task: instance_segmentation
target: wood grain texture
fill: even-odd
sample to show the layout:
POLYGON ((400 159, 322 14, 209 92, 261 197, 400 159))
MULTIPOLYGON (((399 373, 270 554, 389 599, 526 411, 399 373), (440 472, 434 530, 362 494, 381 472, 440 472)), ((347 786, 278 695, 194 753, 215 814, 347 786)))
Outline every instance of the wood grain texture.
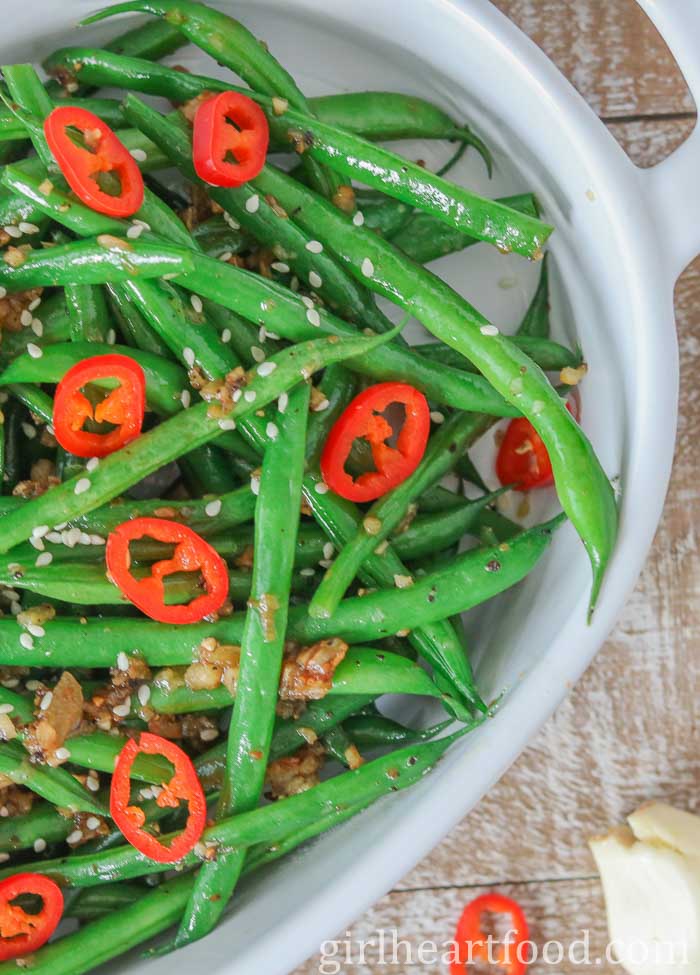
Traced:
MULTIPOLYGON (((588 929, 593 969, 602 975, 618 975, 622 970, 604 959, 607 936, 602 893, 585 840, 648 799, 659 798, 700 813, 700 699, 700 554, 697 527, 700 522, 700 490, 697 486, 697 446, 700 441, 700 258, 687 269, 676 287, 676 312, 681 355, 681 404, 675 465, 665 511, 646 569, 614 632, 580 682, 523 755, 469 816, 391 892, 339 937, 353 940, 353 954, 338 970, 346 975, 410 975, 414 972, 441 975, 448 970, 442 963, 419 963, 415 953, 420 941, 449 941, 464 904, 484 890, 496 888, 520 900, 530 920, 533 940, 541 947, 550 938, 567 943, 588 929), (358 942, 375 938, 380 929, 411 944, 413 959, 379 964, 376 945, 366 948, 366 963, 358 961, 358 942)), ((598 112, 610 118, 643 115, 651 117, 609 123, 612 132, 638 166, 651 166, 670 153, 690 133, 695 119, 667 117, 693 110, 684 84, 658 36, 632 0, 497 0, 498 5, 545 48, 598 112)), ((532 975, 549 972, 565 975, 586 969, 566 959, 560 964, 533 964, 532 975)), ((332 973, 318 954, 293 974, 332 973)))

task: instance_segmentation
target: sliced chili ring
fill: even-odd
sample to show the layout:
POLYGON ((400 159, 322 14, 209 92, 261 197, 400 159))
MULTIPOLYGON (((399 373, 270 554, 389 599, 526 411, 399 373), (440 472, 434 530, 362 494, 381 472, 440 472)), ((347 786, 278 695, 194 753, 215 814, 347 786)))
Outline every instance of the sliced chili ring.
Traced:
POLYGON ((21 957, 37 950, 48 941, 61 920, 64 902, 61 890, 53 880, 40 873, 19 873, 0 881, 0 961, 21 957), (30 913, 12 902, 23 895, 34 895, 41 898, 42 905, 38 913, 30 913))
POLYGON ((228 596, 229 581, 226 563, 213 547, 194 531, 182 524, 166 519, 143 517, 124 522, 109 534, 106 549, 106 561, 109 576, 129 600, 149 617, 160 622, 182 624, 197 622, 220 609, 228 596), (148 576, 136 579, 130 570, 131 562, 129 543, 147 537, 165 543, 172 543, 175 547, 172 558, 154 563, 148 576), (164 577, 175 573, 200 571, 207 592, 184 605, 165 605, 164 577))
POLYGON ((140 365, 129 357, 116 353, 84 359, 68 370, 57 387, 54 401, 53 422, 56 438, 63 448, 79 457, 103 457, 123 447, 140 434, 146 406, 146 386, 144 372, 140 365), (116 379, 120 384, 94 407, 82 390, 86 385, 106 379, 116 379), (88 432, 82 428, 87 419, 114 424, 116 428, 104 434, 88 432))
POLYGON ((136 161, 114 132, 95 114, 77 106, 61 106, 53 110, 45 119, 44 132, 50 149, 70 187, 84 204, 96 211, 117 218, 130 217, 141 208, 144 197, 144 181, 136 161), (119 179, 120 193, 112 195, 99 187, 98 176, 112 173, 119 179), (71 129, 81 134, 85 144, 81 146, 71 137, 71 129))
POLYGON ((237 187, 255 178, 264 167, 269 141, 269 126, 264 112, 252 99, 238 92, 226 91, 207 99, 198 108, 194 123, 193 140, 193 162, 198 176, 209 184, 225 187, 237 187))
MULTIPOLYGON (((552 466, 546 447, 531 422, 524 417, 519 417, 509 422, 499 448, 496 461, 496 472, 500 482, 505 486, 512 485, 515 490, 522 492, 552 486, 554 482, 552 466)), ((579 419, 579 407, 577 398, 572 398, 567 404, 567 408, 578 422, 579 419)))
POLYGON ((199 840, 205 828, 207 811, 205 795, 191 759, 178 745, 150 732, 142 732, 138 740, 130 739, 121 751, 117 759, 111 784, 110 799, 110 814, 128 842, 147 857, 161 863, 173 863, 179 861, 191 851, 199 840), (162 756, 173 765, 174 771, 172 778, 163 785, 155 801, 160 807, 177 808, 182 800, 188 805, 188 817, 184 830, 176 836, 169 845, 165 845, 155 836, 144 829, 146 818, 142 808, 130 804, 132 765, 139 754, 162 756))
POLYGON ((335 493, 349 500, 363 502, 374 500, 404 481, 416 469, 424 454, 430 430, 429 406, 424 395, 412 386, 398 382, 386 382, 369 387, 354 399, 332 427, 321 456, 321 470, 324 480, 335 493), (346 467, 354 442, 358 437, 369 442, 376 470, 363 473, 355 478, 347 472, 346 467), (387 442, 395 433, 383 413, 393 404, 403 405, 406 417, 396 439, 396 446, 390 446, 387 442))
MULTIPOLYGON (((465 907, 457 926, 455 936, 455 955, 450 965, 450 975, 466 975, 465 964, 481 960, 491 961, 506 972, 506 975, 524 975, 529 963, 524 957, 524 950, 529 941, 529 927, 521 906, 514 900, 498 893, 487 893, 476 898, 465 907), (510 918, 513 938, 504 943, 502 949, 493 951, 489 959, 489 944, 487 936, 483 931, 481 918, 484 912, 506 915, 510 918)), ((495 950, 496 941, 492 943, 495 950)))

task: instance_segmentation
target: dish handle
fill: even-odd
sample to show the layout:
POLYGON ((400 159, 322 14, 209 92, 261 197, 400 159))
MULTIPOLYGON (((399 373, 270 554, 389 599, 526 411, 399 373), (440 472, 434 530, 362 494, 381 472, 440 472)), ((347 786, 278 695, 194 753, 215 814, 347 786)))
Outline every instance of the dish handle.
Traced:
MULTIPOLYGON (((668 256, 669 270, 674 281, 683 270, 700 252, 700 126, 696 126, 686 141, 664 160, 651 169, 639 171, 646 185, 648 199, 654 210, 664 250, 668 256)), ((656 26, 678 64, 697 106, 700 106, 700 4, 695 0, 636 0, 656 26)))

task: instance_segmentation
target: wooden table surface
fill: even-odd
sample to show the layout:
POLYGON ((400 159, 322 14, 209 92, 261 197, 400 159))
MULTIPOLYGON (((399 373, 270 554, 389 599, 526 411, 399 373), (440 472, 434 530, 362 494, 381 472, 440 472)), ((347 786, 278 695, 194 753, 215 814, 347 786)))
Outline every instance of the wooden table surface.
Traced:
MULTIPOLYGON (((516 897, 527 911, 533 939, 541 946, 548 938, 567 942, 588 928, 593 957, 607 942, 602 893, 585 840, 648 799, 658 797, 700 813, 700 764, 697 734, 700 714, 700 564, 696 526, 700 521, 700 490, 697 485, 700 412, 697 379, 700 362, 700 259, 687 269, 676 288, 676 312, 682 363, 680 420, 674 471, 664 515, 644 573, 614 632, 574 691, 502 780, 439 846, 352 927, 348 934, 355 941, 372 938, 380 928, 411 943, 450 940, 463 905, 479 893, 493 888, 516 897)), ((593 107, 638 166, 651 166, 670 153, 693 129, 696 107, 668 50, 634 0, 497 0, 497 5, 542 47, 593 107)), ((379 964, 370 947, 365 964, 344 961, 340 970, 351 975, 400 975, 421 972, 437 975, 447 970, 439 964, 379 964)), ((560 965, 533 965, 531 975, 547 971, 561 975, 585 970, 565 959, 560 965)), ((320 956, 314 956, 293 975, 323 972, 320 956)), ((600 975, 619 975, 621 969, 604 961, 594 967, 600 975)))

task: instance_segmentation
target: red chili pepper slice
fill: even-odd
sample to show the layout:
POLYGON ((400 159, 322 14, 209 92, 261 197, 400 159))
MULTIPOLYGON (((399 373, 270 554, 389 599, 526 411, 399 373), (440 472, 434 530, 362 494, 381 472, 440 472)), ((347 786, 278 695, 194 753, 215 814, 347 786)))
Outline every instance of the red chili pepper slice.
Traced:
POLYGON ((193 161, 198 176, 209 184, 225 187, 237 187, 256 177, 264 167, 269 141, 269 126, 264 112, 253 100, 238 92, 226 91, 207 99, 198 108, 194 123, 193 142, 193 161))
MULTIPOLYGON (((548 487, 554 485, 554 480, 551 462, 545 446, 532 424, 524 416, 510 421, 500 445, 496 461, 496 473, 502 485, 513 485, 516 491, 525 492, 534 489, 548 487)), ((578 399, 574 399, 567 404, 567 408, 578 422, 579 419, 578 399)))
POLYGON ((59 924, 63 912, 64 900, 61 890, 54 881, 41 874, 27 872, 16 874, 0 882, 0 961, 17 958, 34 952, 47 942, 59 924), (42 901, 41 909, 36 913, 30 913, 14 902, 19 897, 26 894, 39 896, 42 901))
POLYGON ((109 576, 131 602, 149 617, 160 622, 182 624, 196 622, 215 612, 222 606, 228 594, 229 581, 226 563, 211 545, 187 526, 166 519, 143 517, 124 522, 109 534, 106 547, 106 561, 109 576), (130 571, 131 559, 129 549, 130 542, 144 537, 176 545, 172 558, 153 564, 150 575, 137 580, 130 571), (206 590, 205 594, 195 597, 189 604, 165 605, 164 577, 177 572, 201 572, 206 590))
POLYGON ((173 863, 181 859, 195 847, 205 829, 207 810, 203 789, 189 756, 176 744, 152 733, 142 731, 139 740, 130 739, 121 751, 117 759, 111 784, 110 799, 110 814, 129 843, 150 859, 163 863, 173 863), (184 830, 174 838, 169 847, 162 843, 152 834, 144 830, 146 818, 142 808, 130 804, 131 782, 131 768, 139 753, 162 756, 173 765, 174 773, 171 779, 164 784, 155 802, 161 807, 177 808, 182 800, 188 805, 188 817, 184 830))
POLYGON ((57 387, 54 400, 53 421, 56 438, 63 448, 79 457, 103 457, 119 449, 137 437, 141 431, 146 403, 146 386, 144 372, 139 364, 127 356, 115 354, 86 358, 69 369, 57 387), (119 386, 108 393, 103 401, 94 406, 81 390, 88 384, 109 378, 119 380, 119 386), (87 419, 113 424, 115 429, 103 434, 84 431, 83 426, 87 419))
POLYGON ((113 131, 95 114, 77 106, 65 106, 54 109, 44 121, 44 132, 50 149, 70 187, 84 204, 96 211, 117 218, 126 218, 137 212, 143 204, 144 194, 143 178, 135 159, 113 131), (101 188, 98 181, 99 174, 115 173, 119 181, 120 191, 118 195, 112 195, 101 188), (70 130, 75 130, 82 135, 85 145, 78 145, 71 136, 70 130))
POLYGON ((402 482, 416 469, 424 454, 430 430, 430 414, 425 396, 411 385, 397 382, 386 382, 367 388, 354 399, 332 427, 321 456, 321 471, 325 482, 335 493, 349 500, 360 502, 371 501, 383 495, 402 482), (363 473, 354 479, 344 468, 357 437, 369 442, 376 470, 363 473), (404 405, 405 417, 394 448, 387 443, 394 431, 382 413, 393 404, 404 405))
POLYGON ((450 969, 451 975, 465 975, 467 962, 472 962, 480 960, 491 961, 509 975, 524 975, 530 963, 524 958, 524 947, 529 940, 529 928, 523 910, 516 901, 501 894, 490 893, 479 896, 466 906, 459 920, 455 934, 456 956, 451 962, 450 969), (511 920, 511 937, 499 948, 495 939, 490 946, 481 924, 481 917, 484 912, 509 915, 511 920))

